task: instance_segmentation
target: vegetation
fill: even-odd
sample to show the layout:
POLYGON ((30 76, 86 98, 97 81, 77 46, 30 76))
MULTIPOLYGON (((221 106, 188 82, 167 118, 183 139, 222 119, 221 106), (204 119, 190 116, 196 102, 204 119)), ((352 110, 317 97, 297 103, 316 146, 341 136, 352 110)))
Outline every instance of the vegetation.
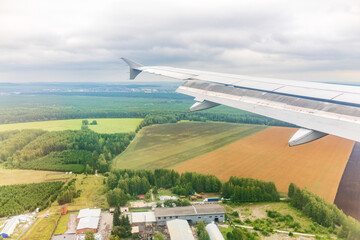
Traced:
POLYGON ((186 206, 190 206, 191 204, 189 200, 185 199, 178 199, 174 200, 168 199, 170 200, 165 200, 164 203, 164 207, 173 207, 186 206))
POLYGON ((64 188, 62 188, 62 190, 58 196, 57 201, 59 205, 62 205, 66 203, 70 203, 72 202, 74 198, 76 198, 80 196, 81 192, 80 190, 78 191, 76 190, 75 183, 76 179, 75 178, 71 180, 70 180, 64 188))
POLYGON ((112 231, 111 234, 110 239, 113 240, 121 238, 126 238, 131 236, 131 227, 129 219, 127 215, 126 216, 122 215, 119 222, 119 225, 114 226, 112 231))
POLYGON ((59 214, 50 214, 50 216, 46 218, 42 217, 38 218, 38 219, 35 223, 20 239, 23 240, 47 240, 51 238, 51 236, 52 232, 55 227, 58 217, 59 219, 59 214))
POLYGON ((197 225, 197 231, 198 239, 201 240, 210 240, 210 238, 205 228, 206 224, 202 221, 200 221, 197 225))
POLYGON ((63 184, 63 182, 45 182, 43 183, 22 184, 16 185, 4 186, 0 186, 0 217, 14 215, 22 213, 26 211, 33 211, 37 208, 44 209, 50 205, 56 198, 59 191, 63 184))
POLYGON ((36 169, 49 170, 81 172, 92 173, 96 168, 100 172, 105 172, 109 170, 109 164, 113 158, 124 150, 134 136, 134 133, 100 134, 90 130, 72 131, 72 130, 48 132, 42 131, 24 130, 16 134, 9 135, 6 131, 6 138, 4 146, 0 149, 3 162, 6 158, 5 166, 16 168, 36 169), (25 139, 32 139, 23 144, 18 144, 19 134, 26 136, 32 136, 25 139), (11 141, 15 138, 16 141, 11 141))
POLYGON ((325 227, 334 228, 337 226, 342 226, 338 232, 338 236, 342 238, 351 239, 358 239, 358 236, 360 236, 360 224, 354 218, 348 217, 340 210, 333 204, 328 203, 323 199, 305 189, 302 190, 294 184, 292 182, 289 186, 288 194, 291 200, 291 204, 296 208, 302 211, 305 215, 309 217, 319 224, 325 227))
POLYGON ((208 122, 204 123, 190 122, 180 122, 176 124, 155 125, 144 129, 139 132, 134 140, 124 152, 114 159, 113 166, 117 168, 140 169, 146 169, 169 168, 176 167, 176 165, 196 157, 215 150, 236 141, 249 136, 265 129, 265 126, 236 124, 230 123, 220 123, 208 122))
POLYGON ((93 231, 91 230, 87 230, 85 234, 85 240, 95 240, 95 236, 93 231))
POLYGON ((222 195, 225 199, 229 199, 233 202, 271 202, 280 200, 280 196, 278 192, 274 183, 270 182, 266 182, 259 180, 252 179, 246 178, 230 177, 229 181, 222 185, 222 195))

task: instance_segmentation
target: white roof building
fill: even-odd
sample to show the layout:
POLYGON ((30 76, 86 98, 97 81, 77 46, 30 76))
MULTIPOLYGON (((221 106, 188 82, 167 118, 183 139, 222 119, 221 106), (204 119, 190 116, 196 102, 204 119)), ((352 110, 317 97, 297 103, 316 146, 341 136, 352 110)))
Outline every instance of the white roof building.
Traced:
POLYGON ((130 220, 132 224, 141 224, 139 223, 151 224, 156 222, 155 213, 153 212, 132 212, 131 214, 131 218, 130 220))
POLYGON ((82 217, 84 218, 80 218, 80 220, 76 229, 76 230, 87 229, 97 229, 98 227, 100 218, 98 217, 82 217))
POLYGON ((224 240, 224 238, 221 233, 219 229, 216 224, 212 223, 211 223, 206 226, 206 231, 207 231, 210 238, 210 240, 224 240))
POLYGON ((16 227, 19 223, 19 218, 17 215, 16 217, 12 217, 7 223, 1 232, 2 233, 4 233, 8 235, 9 236, 14 233, 14 231, 16 227))
POLYGON ((170 237, 171 240, 195 240, 190 227, 187 221, 186 220, 178 219, 174 219, 176 220, 167 221, 167 227, 170 237))
POLYGON ((159 196, 160 201, 173 200, 175 200, 179 197, 173 196, 159 196))
POLYGON ((77 217, 78 219, 86 217, 100 217, 101 213, 101 209, 92 209, 86 208, 88 209, 82 209, 80 210, 78 215, 77 217))

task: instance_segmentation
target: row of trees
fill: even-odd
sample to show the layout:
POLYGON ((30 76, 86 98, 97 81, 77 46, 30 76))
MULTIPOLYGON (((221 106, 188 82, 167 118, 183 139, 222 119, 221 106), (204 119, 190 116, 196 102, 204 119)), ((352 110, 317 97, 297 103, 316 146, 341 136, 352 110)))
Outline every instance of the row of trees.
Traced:
POLYGON ((278 192, 274 183, 272 182, 267 182, 259 180, 252 179, 246 178, 230 177, 229 181, 223 184, 222 189, 222 195, 225 199, 229 199, 233 202, 271 202, 280 200, 280 196, 278 192))
POLYGON ((0 186, 0 217, 9 216, 18 214, 22 213, 26 211, 34 211, 37 207, 41 210, 47 207, 56 199, 60 189, 64 183, 59 181, 53 182, 46 182, 40 183, 24 184, 4 186, 0 186))
POLYGON ((71 203, 75 197, 76 198, 79 197, 81 193, 81 190, 76 190, 75 181, 76 183, 76 178, 74 178, 68 182, 61 190, 61 191, 58 196, 57 201, 59 205, 62 205, 66 203, 71 203))
POLYGON ((325 227, 330 227, 341 226, 338 232, 339 237, 349 239, 357 239, 360 235, 360 224, 356 220, 352 218, 347 216, 333 204, 328 203, 323 199, 305 189, 301 190, 299 187, 292 183, 289 186, 288 196, 290 197, 292 206, 300 210, 307 216, 311 218, 316 222, 321 225, 325 227))

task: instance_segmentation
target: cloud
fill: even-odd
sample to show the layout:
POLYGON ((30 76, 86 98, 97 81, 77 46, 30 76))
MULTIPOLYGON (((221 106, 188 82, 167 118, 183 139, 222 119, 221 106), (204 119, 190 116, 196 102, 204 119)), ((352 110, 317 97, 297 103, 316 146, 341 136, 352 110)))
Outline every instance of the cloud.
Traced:
POLYGON ((117 81, 121 78, 125 78, 127 71, 124 64, 120 62, 119 57, 125 56, 150 65, 166 65, 254 75, 286 77, 297 79, 302 76, 315 80, 354 81, 358 79, 360 59, 360 2, 356 0, 288 1, 268 1, 264 0, 240 1, 233 0, 223 1, 179 1, 157 0, 152 1, 140 0, 128 1, 60 0, 50 1, 44 0, 22 1, 2 0, 0 6, 0 81, 42 81, 117 81))

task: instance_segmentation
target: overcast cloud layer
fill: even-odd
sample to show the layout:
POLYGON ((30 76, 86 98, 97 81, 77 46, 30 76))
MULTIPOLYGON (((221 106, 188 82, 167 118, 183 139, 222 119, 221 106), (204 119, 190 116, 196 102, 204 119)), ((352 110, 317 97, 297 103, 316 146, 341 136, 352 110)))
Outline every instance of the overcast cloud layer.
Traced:
POLYGON ((147 65, 163 65, 259 76, 318 81, 360 82, 360 0, 286 1, 251 0, 247 1, 191 1, 185 0, 179 1, 161 0, 103 1, 75 0, 42 1, 0 0, 0 82, 75 81, 95 81, 99 82, 120 81, 127 79, 128 70, 119 58, 125 56, 147 65))

